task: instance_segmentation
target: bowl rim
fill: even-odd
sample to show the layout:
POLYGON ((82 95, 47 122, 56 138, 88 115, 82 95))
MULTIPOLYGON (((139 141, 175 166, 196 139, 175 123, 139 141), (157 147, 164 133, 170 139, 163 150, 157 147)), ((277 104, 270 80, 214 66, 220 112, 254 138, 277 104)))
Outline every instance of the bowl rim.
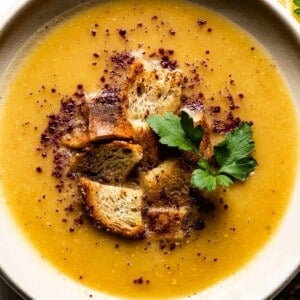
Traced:
MULTIPOLYGON (((7 15, 1 16, 2 18, 0 21, 0 41, 2 36, 6 34, 17 19, 21 17, 33 4, 43 0, 10 0, 10 6, 7 11, 7 15)), ((276 15, 277 18, 281 19, 291 32, 298 40, 300 46, 300 25, 282 6, 278 1, 274 0, 252 0, 255 2, 260 2, 267 7, 269 11, 276 15)), ((30 295, 8 274, 6 272, 0 264, 0 276, 3 281, 19 296, 24 299, 32 299, 30 295)), ((282 284, 269 293, 269 297, 273 298, 295 277, 300 270, 300 258, 299 256, 298 264, 294 270, 286 280, 282 282, 282 284)), ((298 178, 300 173, 298 172, 298 178)))

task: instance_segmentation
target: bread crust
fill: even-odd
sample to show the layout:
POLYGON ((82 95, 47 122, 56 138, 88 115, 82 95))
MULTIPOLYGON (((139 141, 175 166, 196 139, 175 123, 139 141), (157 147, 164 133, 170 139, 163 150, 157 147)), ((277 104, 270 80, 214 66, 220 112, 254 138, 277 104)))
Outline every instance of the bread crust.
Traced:
POLYGON ((190 184, 191 172, 187 169, 182 161, 175 159, 167 159, 155 168, 151 170, 144 172, 140 172, 139 181, 140 186, 144 189, 145 193, 145 200, 147 206, 161 206, 172 205, 177 207, 189 204, 189 188, 190 184))
POLYGON ((126 112, 126 116, 129 121, 143 121, 150 115, 155 114, 164 115, 168 112, 176 113, 180 107, 181 103, 182 85, 183 75, 182 71, 178 69, 171 71, 161 68, 154 62, 149 62, 141 58, 137 58, 131 66, 125 87, 125 92, 127 95, 127 99, 125 108, 126 112))
POLYGON ((114 141, 112 142, 98 145, 86 152, 75 155, 71 163, 71 171, 83 174, 104 183, 122 183, 126 180, 128 175, 132 170, 141 160, 143 156, 143 146, 136 144, 132 144, 125 141, 114 141))
POLYGON ((187 220, 189 213, 189 208, 185 206, 178 207, 180 208, 172 207, 153 207, 148 209, 145 213, 145 220, 147 228, 147 233, 145 234, 149 237, 162 239, 174 241, 178 241, 183 239, 187 233, 187 220))
POLYGON ((89 101, 89 135, 91 141, 103 140, 112 139, 131 139, 134 133, 131 124, 127 120, 125 114, 123 102, 123 97, 121 93, 116 89, 111 88, 107 88, 102 91, 99 95, 89 101))
POLYGON ((80 177, 79 181, 81 190, 85 203, 86 208, 95 225, 100 228, 104 229, 109 232, 128 238, 141 238, 144 234, 145 231, 142 219, 142 203, 143 193, 141 189, 136 189, 125 187, 106 185, 101 184, 84 177, 80 177))

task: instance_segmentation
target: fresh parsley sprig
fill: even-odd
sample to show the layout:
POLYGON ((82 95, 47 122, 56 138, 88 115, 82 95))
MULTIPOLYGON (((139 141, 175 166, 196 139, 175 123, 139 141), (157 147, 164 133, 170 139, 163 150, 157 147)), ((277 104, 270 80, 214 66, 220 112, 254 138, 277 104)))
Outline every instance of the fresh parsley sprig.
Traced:
POLYGON ((180 117, 168 112, 164 117, 157 115, 150 116, 147 120, 149 125, 160 138, 159 142, 170 147, 175 147, 184 151, 194 151, 199 157, 198 168, 193 171, 191 182, 191 186, 203 190, 210 192, 215 190, 219 184, 219 186, 227 187, 233 184, 236 180, 241 181, 246 181, 255 168, 257 164, 256 160, 250 155, 254 149, 255 144, 252 138, 253 134, 250 123, 243 123, 238 127, 227 134, 224 141, 214 146, 214 155, 215 163, 213 166, 206 158, 202 158, 199 148, 204 132, 203 128, 199 126, 194 127, 193 119, 187 113, 183 111, 180 117))
POLYGON ((296 8, 294 9, 294 13, 298 16, 300 17, 300 0, 294 0, 293 3, 295 4, 296 8))
POLYGON ((191 182, 192 186, 201 189, 205 189, 208 191, 212 191, 216 189, 217 185, 227 187, 234 183, 234 180, 246 181, 251 173, 253 172, 257 163, 255 159, 250 155, 254 149, 255 144, 251 137, 253 135, 250 123, 242 123, 241 125, 231 132, 227 134, 224 141, 214 146, 214 157, 217 165, 216 169, 211 167, 207 159, 203 158, 200 160, 198 164, 200 168, 193 171, 191 182))
POLYGON ((160 136, 159 142, 170 147, 175 147, 181 150, 186 151, 193 151, 200 154, 199 151, 199 145, 203 136, 204 131, 201 126, 194 127, 193 120, 186 112, 182 111, 180 118, 172 113, 167 113, 164 117, 157 115, 153 115, 147 118, 147 122, 152 129, 156 134, 160 136))

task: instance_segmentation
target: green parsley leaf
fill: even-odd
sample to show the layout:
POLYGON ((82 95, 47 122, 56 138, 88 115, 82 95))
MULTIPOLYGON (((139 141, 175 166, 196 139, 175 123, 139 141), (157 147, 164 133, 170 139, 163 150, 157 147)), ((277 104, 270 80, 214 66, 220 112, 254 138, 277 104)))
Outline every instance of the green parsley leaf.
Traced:
POLYGON ((194 151, 198 151, 198 149, 192 141, 188 137, 182 127, 180 118, 175 115, 171 113, 167 113, 164 117, 157 115, 153 115, 147 118, 147 122, 154 132, 160 136, 159 142, 170 147, 176 147, 181 150, 188 151, 192 150, 194 151))
POLYGON ((209 192, 213 191, 216 189, 217 185, 217 180, 215 176, 210 172, 206 170, 198 169, 197 169, 193 171, 191 181, 191 186, 202 190, 206 190, 209 192))
POLYGON ((192 118, 184 111, 182 111, 181 114, 181 118, 180 120, 181 126, 188 138, 194 143, 196 147, 199 147, 199 145, 203 137, 204 131, 202 127, 200 126, 194 127, 194 122, 192 118))
POLYGON ((252 131, 250 123, 242 123, 241 125, 231 132, 227 134, 225 140, 214 147, 214 154, 217 162, 219 166, 226 166, 243 158, 249 155, 253 151, 255 142, 252 139, 252 131))
POLYGON ((219 168, 213 169, 210 165, 208 160, 202 158, 198 163, 200 169, 194 170, 191 181, 192 186, 197 188, 206 190, 209 192, 215 190, 218 184, 219 186, 227 187, 234 183, 234 179, 242 181, 246 181, 248 178, 251 172, 253 172, 257 164, 256 160, 252 157, 250 155, 254 148, 255 143, 252 139, 252 131, 250 123, 243 123, 236 129, 226 135, 225 140, 214 147, 214 156, 219 168))
POLYGON ((200 167, 201 168, 209 172, 212 172, 209 162, 207 159, 204 158, 202 159, 198 162, 198 164, 200 167))
POLYGON ((247 180, 250 173, 254 171, 254 169, 257 164, 254 158, 250 157, 249 156, 253 150, 255 144, 252 138, 253 133, 252 132, 251 125, 248 123, 242 123, 238 128, 227 134, 225 140, 219 144, 214 147, 214 152, 215 158, 220 168, 218 172, 220 174, 226 174, 230 176, 239 180, 243 181, 247 180))
POLYGON ((255 159, 250 157, 246 157, 237 161, 234 161, 227 165, 225 165, 221 168, 219 169, 218 173, 222 174, 223 173, 227 174, 228 175, 241 181, 246 181, 248 178, 250 173, 253 172, 257 163, 255 159))
POLYGON ((216 178, 218 185, 225 187, 227 187, 233 184, 234 183, 232 179, 226 175, 217 175, 216 178))
POLYGON ((217 185, 224 186, 222 187, 227 187, 233 184, 233 180, 229 177, 226 175, 216 175, 210 170, 197 169, 193 171, 191 179, 191 186, 198 189, 205 190, 209 192, 214 191, 217 187, 217 185))
POLYGON ((226 165, 219 170, 219 173, 224 173, 229 175, 232 177, 237 179, 241 181, 246 181, 248 178, 250 173, 253 172, 257 164, 256 160, 254 158, 250 157, 246 157, 244 158, 233 162, 229 165, 226 165))

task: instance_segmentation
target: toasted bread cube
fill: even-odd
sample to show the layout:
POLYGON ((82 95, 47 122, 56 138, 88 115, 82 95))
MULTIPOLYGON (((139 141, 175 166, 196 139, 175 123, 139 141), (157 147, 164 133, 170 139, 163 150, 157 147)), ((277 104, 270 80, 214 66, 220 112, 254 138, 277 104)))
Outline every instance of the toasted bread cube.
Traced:
POLYGON ((154 208, 149 208, 145 214, 145 218, 147 226, 147 236, 155 236, 163 239, 170 240, 182 240, 185 236, 187 229, 186 225, 186 221, 188 214, 188 207, 173 208, 175 207, 152 207, 154 208))
POLYGON ((181 205, 186 205, 189 200, 189 195, 190 179, 191 175, 190 171, 186 169, 184 165, 181 161, 174 159, 168 159, 153 169, 145 172, 140 172, 139 180, 140 186, 145 190, 146 201, 148 205, 157 204, 163 205, 168 204, 172 204, 176 206, 181 205))
POLYGON ((142 146, 144 150, 143 153, 143 157, 139 164, 139 167, 143 170, 148 170, 153 168, 157 166, 159 162, 159 152, 158 139, 154 132, 151 129, 146 122, 139 122, 137 121, 132 123, 134 131, 134 135, 133 142, 138 144, 142 146))
POLYGON ((131 238, 137 238, 142 236, 144 232, 144 227, 142 219, 142 205, 143 193, 141 189, 137 189, 107 185, 104 185, 90 180, 83 177, 79 179, 87 210, 96 225, 97 226, 118 235, 131 238))
POLYGON ((63 136, 61 141, 63 145, 68 147, 76 149, 80 149, 85 147, 89 145, 90 141, 90 137, 86 126, 78 126, 73 129, 72 133, 68 133, 63 136))
POLYGON ((164 115, 168 112, 175 112, 179 109, 181 102, 182 85, 183 75, 182 71, 178 69, 171 71, 164 69, 156 63, 150 63, 140 58, 135 61, 131 68, 135 68, 131 72, 132 75, 128 77, 130 83, 128 87, 126 113, 128 121, 137 121, 135 120, 143 121, 150 115, 157 114, 164 115))
POLYGON ((137 144, 133 144, 123 141, 115 141, 113 142, 96 146, 90 151, 84 153, 76 154, 72 161, 71 168, 72 171, 81 173, 105 183, 121 183, 125 181, 129 173, 134 167, 143 157, 143 147, 137 144))
POLYGON ((128 139, 132 138, 133 134, 133 130, 131 125, 126 119, 123 106, 121 97, 118 91, 111 89, 105 89, 98 95, 93 99, 89 100, 89 130, 90 140, 92 141, 110 139, 128 139))

